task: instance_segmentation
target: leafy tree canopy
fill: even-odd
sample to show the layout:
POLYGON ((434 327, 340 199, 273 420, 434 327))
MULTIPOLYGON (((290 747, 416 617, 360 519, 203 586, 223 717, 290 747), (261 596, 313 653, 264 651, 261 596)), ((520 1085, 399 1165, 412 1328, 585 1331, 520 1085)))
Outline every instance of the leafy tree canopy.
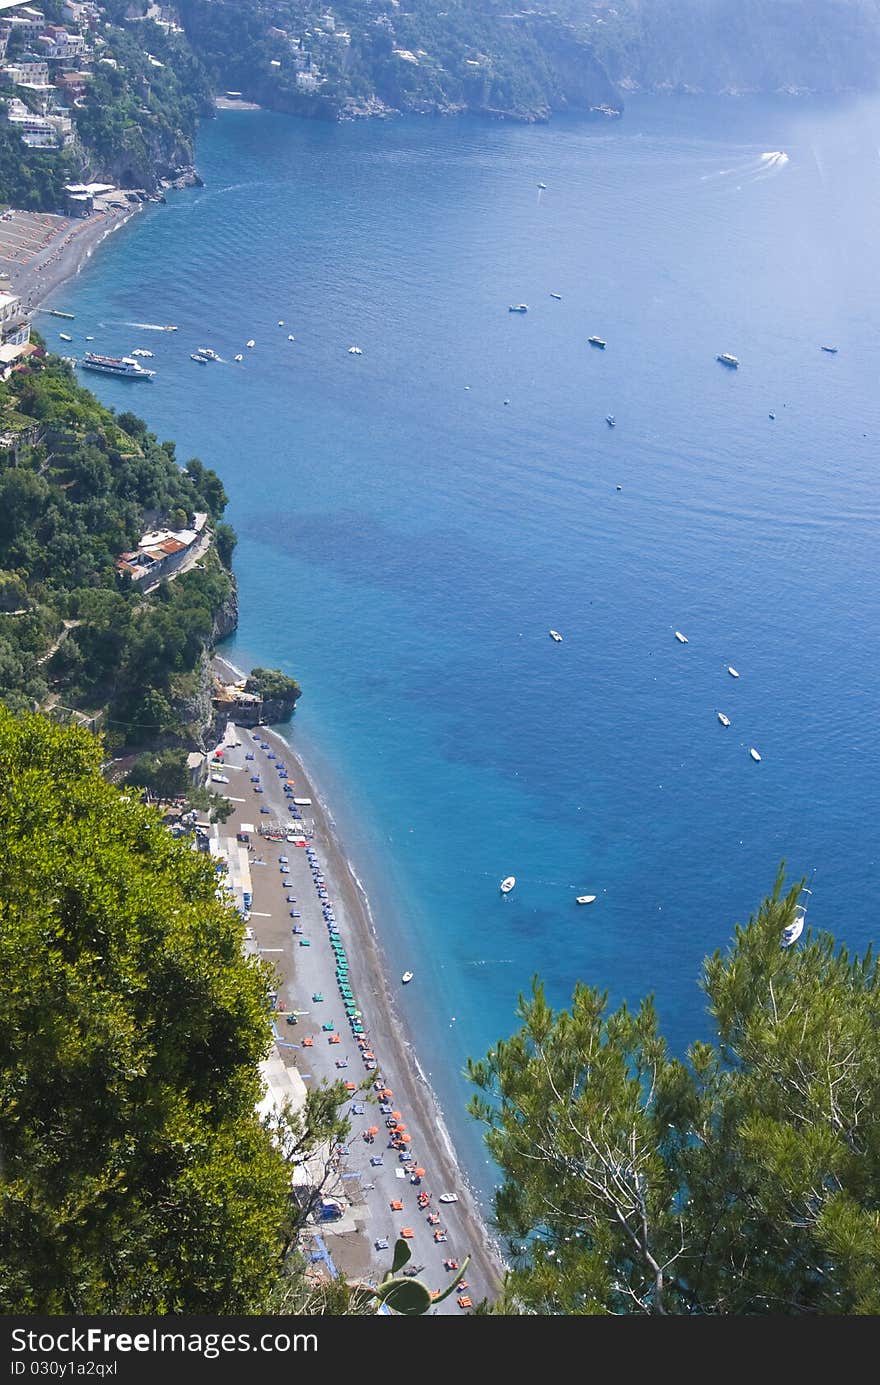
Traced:
POLYGON ((264 965, 242 955, 243 924, 236 912, 217 900, 211 863, 170 838, 154 811, 106 784, 100 774, 101 743, 84 731, 61 728, 33 715, 17 719, 0 707, 0 1141, 0 1311, 56 1313, 202 1312, 212 1314, 259 1311, 277 1276, 289 1215, 289 1171, 284 1151, 254 1112, 262 1091, 257 1066, 269 1048, 269 975, 264 965))
POLYGON ((520 1007, 523 1028, 469 1068, 478 1090, 471 1109, 487 1126, 487 1143, 505 1178, 496 1196, 497 1221, 518 1252, 500 1311, 551 1314, 632 1313, 741 1314, 872 1314, 880 1311, 880 976, 873 953, 852 957, 824 932, 784 949, 780 937, 795 915, 802 882, 785 891, 781 870, 774 889, 728 951, 707 959, 702 980, 715 1030, 712 1042, 694 1042, 682 1062, 669 1056, 651 999, 607 1013, 606 996, 586 984, 577 986, 570 1009, 554 1013, 538 981, 520 1007))

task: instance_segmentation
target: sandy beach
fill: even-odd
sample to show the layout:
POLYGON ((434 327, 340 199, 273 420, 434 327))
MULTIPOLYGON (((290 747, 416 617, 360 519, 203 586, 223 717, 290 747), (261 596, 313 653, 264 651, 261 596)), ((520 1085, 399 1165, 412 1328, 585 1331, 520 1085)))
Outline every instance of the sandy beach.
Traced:
MULTIPOLYGON (((241 746, 225 753, 229 785, 211 785, 231 798, 234 812, 220 833, 233 835, 244 822, 254 825, 251 877, 254 897, 250 925, 263 955, 275 965, 279 980, 279 1005, 297 1014, 295 1027, 280 1016, 276 1028, 281 1058, 295 1065, 310 1085, 323 1079, 354 1082, 350 1108, 351 1131, 338 1190, 352 1206, 343 1223, 322 1233, 335 1265, 343 1275, 378 1279, 390 1264, 394 1241, 404 1227, 412 1231, 413 1265, 423 1267, 420 1276, 432 1290, 446 1285, 452 1275, 443 1264, 471 1255, 465 1292, 475 1303, 495 1293, 503 1271, 498 1248, 481 1217, 409 1035, 394 1004, 394 991, 402 981, 390 975, 365 895, 357 881, 312 777, 286 740, 263 727, 236 730, 241 746), (328 907, 349 962, 351 987, 375 1069, 369 1067, 346 1018, 325 911, 328 907), (312 801, 298 809, 310 834, 307 849, 259 837, 260 823, 294 822, 283 786, 294 780, 294 796, 312 801), (400 1149, 389 1148, 392 1113, 397 1113, 409 1138, 400 1149), (425 1172, 415 1183, 403 1163, 409 1159, 425 1172), (375 1090, 377 1080, 392 1090, 392 1099, 383 1103, 375 1090), (316 862, 326 899, 319 898, 312 866, 316 862), (456 1193, 457 1203, 440 1203, 442 1193, 456 1193), (389 1249, 376 1249, 375 1242, 387 1238, 389 1249), (378 1132, 368 1141, 363 1136, 372 1127, 378 1132)), ((457 1295, 451 1295, 435 1310, 461 1316, 457 1295)))
POLYGON ((9 221, 0 222, 0 267, 10 278, 0 281, 0 288, 18 295, 25 312, 33 312, 63 283, 77 274, 103 240, 143 207, 143 203, 132 203, 123 208, 93 213, 89 218, 75 219, 43 213, 15 211, 9 221))

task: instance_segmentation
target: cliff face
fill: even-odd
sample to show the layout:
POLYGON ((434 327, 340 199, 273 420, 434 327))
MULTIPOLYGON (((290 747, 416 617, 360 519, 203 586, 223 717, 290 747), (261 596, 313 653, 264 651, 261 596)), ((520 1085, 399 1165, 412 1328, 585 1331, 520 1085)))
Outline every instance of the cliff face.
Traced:
MULTIPOLYGON (((876 89, 880 75, 880 4, 875 0, 703 0, 618 0, 601 25, 591 21, 588 28, 609 78, 623 90, 700 92, 708 94, 773 93, 832 93, 876 89)), ((585 11, 582 0, 575 0, 571 8, 585 11)))

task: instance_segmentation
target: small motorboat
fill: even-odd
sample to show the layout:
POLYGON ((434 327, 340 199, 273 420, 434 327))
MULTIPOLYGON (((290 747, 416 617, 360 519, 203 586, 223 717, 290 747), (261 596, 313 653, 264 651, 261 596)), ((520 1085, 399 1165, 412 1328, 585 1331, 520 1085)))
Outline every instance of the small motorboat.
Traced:
POLYGON ((93 335, 86 335, 85 340, 89 341, 93 341, 95 339, 93 335))
POLYGON ((680 631, 676 630, 674 633, 675 639, 679 642, 683 644, 688 644, 688 638, 680 631))
POLYGON ((287 336, 288 341, 292 342, 296 339, 295 338, 294 334, 288 334, 288 338, 287 336))
POLYGON ((547 186, 544 182, 539 182, 537 185, 538 189, 542 190, 546 190, 547 186))
POLYGON ((516 881, 515 876, 508 876, 500 883, 500 890, 503 894, 507 894, 514 888, 516 881))
POLYGON ((508 311, 512 313, 526 313, 528 310, 528 305, 521 303, 519 305, 510 305, 508 311))
POLYGON ((555 300, 560 301, 563 299, 561 294, 551 292, 550 297, 555 300))
POLYGON ((284 325, 284 321, 282 320, 278 320, 278 324, 279 326, 283 326, 284 325))
POLYGON ((716 361, 730 368, 735 369, 739 366, 739 360, 733 355, 727 352, 716 354, 716 361))
POLYGON ((169 332, 179 330, 177 325, 170 324, 164 326, 162 330, 169 332))
POLYGON ((615 418, 613 414, 608 414, 610 415, 606 415, 606 423, 611 427, 616 426, 616 422, 615 418))
POLYGON ((717 717, 722 726, 729 727, 731 724, 730 719, 723 712, 719 711, 717 713, 717 717))
POLYGON ((775 421, 776 416, 774 412, 769 412, 768 416, 771 421, 775 421))
POLYGON ((242 362, 244 358, 243 354, 239 353, 235 355, 234 360, 237 362, 242 362))
MULTIPOLYGON (((793 920, 782 932, 781 948, 789 948, 801 935, 805 925, 806 905, 799 902, 795 907, 795 914, 793 920)), ((804 893, 811 895, 811 891, 805 887, 804 893)))
POLYGON ((761 762, 762 757, 755 747, 749 747, 749 753, 750 757, 756 762, 761 762))
POLYGON ((348 354, 359 355, 357 356, 364 354, 361 348, 355 345, 348 347, 348 354))
POLYGON ((446 1204, 458 1202, 459 1198, 457 1194, 453 1193, 444 1193, 438 1196, 438 1201, 446 1204))
POLYGON ((64 333, 59 333, 60 339, 67 342, 71 342, 73 337, 68 334, 64 333))
POLYGON ((605 340, 595 335, 589 337, 588 340, 589 344, 604 350, 607 344, 605 340))
POLYGON ((822 351, 831 354, 837 354, 838 350, 838 346, 822 345, 821 348, 822 351))
POLYGON ((246 342, 246 346, 249 348, 253 348, 255 345, 255 340, 251 339, 246 342))
POLYGON ((593 895, 584 895, 576 897, 576 902, 580 905, 586 905, 595 902, 597 896, 593 895))
POLYGON ((556 642, 562 642, 563 638, 559 632, 553 629, 549 631, 550 638, 556 642))
POLYGON ((402 974, 401 980, 403 984, 407 984, 413 980, 414 973, 408 970, 402 974))
POLYGON ((732 666, 728 666, 727 670, 730 676, 734 678, 739 678, 740 676, 739 672, 732 666))

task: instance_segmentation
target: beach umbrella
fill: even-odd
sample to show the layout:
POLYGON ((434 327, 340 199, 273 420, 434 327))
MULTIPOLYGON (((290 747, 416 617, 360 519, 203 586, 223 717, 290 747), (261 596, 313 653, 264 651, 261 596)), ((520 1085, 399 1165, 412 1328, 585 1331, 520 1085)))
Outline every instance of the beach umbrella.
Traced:
POLYGON ((392 1090, 386 1086, 382 1088, 381 1084, 376 1084, 376 1089, 379 1095, 385 1100, 390 1100, 393 1095, 392 1090))
POLYGON ((412 1137, 409 1133, 400 1134, 400 1138, 403 1143, 409 1143, 412 1141, 412 1137))
POLYGON ((413 1175, 420 1178, 426 1176, 426 1169, 418 1167, 413 1170, 413 1175))
POLYGON ((396 1121, 402 1120, 402 1113, 398 1111, 391 1111, 391 1118, 396 1121))
POLYGON ((379 1132, 379 1127, 372 1126, 367 1129, 367 1134, 373 1136, 377 1135, 379 1132))

